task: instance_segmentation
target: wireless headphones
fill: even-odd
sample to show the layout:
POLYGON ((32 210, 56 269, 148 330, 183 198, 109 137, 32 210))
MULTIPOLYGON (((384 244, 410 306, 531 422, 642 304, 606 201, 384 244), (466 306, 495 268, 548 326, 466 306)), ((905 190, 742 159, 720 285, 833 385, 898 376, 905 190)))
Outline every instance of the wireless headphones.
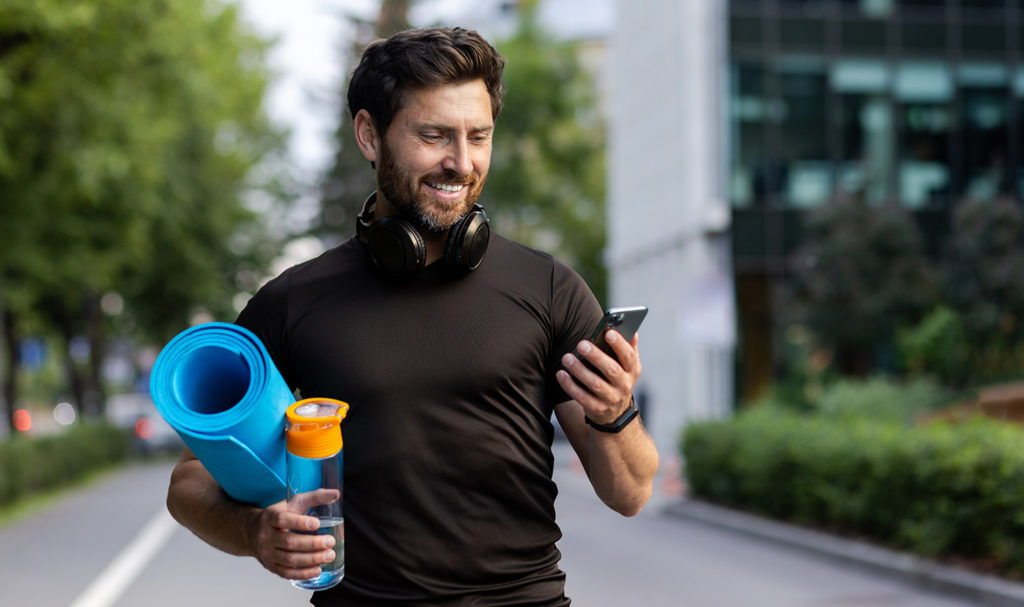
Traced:
MULTIPOLYGON (((409 279, 426 263, 426 247, 423 237, 408 221, 397 217, 385 217, 374 219, 376 196, 375 191, 366 200, 357 218, 357 237, 368 249, 374 269, 383 276, 394 279, 409 279)), ((443 257, 445 267, 452 275, 461 275, 476 269, 481 264, 488 245, 490 232, 489 221, 481 205, 475 203, 472 210, 449 230, 443 257)))

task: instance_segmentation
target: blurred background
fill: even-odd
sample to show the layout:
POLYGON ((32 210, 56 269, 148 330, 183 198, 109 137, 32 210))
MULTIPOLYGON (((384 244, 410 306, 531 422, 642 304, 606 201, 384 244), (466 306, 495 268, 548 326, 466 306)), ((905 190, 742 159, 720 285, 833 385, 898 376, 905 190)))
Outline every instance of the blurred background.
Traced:
POLYGON ((558 255, 579 270, 606 305, 647 304, 652 311, 643 332, 646 371, 637 393, 660 448, 670 453, 688 420, 719 417, 773 389, 797 397, 826 378, 929 373, 951 389, 1014 377, 1020 367, 1024 281, 1019 203, 1024 191, 1024 69, 1021 64, 1022 0, 756 0, 622 3, 573 1, 331 0, 219 2, 196 0, 176 3, 6 2, 0 20, 0 122, 0 309, 2 313, 2 433, 55 431, 81 417, 128 417, 107 411, 112 396, 147 393, 148 372, 162 343, 192 323, 231 319, 266 278, 347 238, 372 176, 351 141, 343 93, 351 63, 366 41, 412 25, 457 24, 480 30, 508 57, 508 101, 500 123, 486 203, 498 230, 558 255))
POLYGON ((486 201, 497 230, 558 255, 579 271, 606 305, 648 304, 652 311, 643 329, 645 373, 637 392, 660 450, 674 455, 679 434, 691 420, 717 418, 773 392, 801 402, 831 379, 927 375, 953 392, 1019 376, 1024 306, 1024 260, 1019 249, 1024 189, 1024 65, 1021 58, 1023 0, 852 0, 616 1, 303 0, 288 4, 258 0, 119 3, 8 1, 0 11, 0 192, 1 434, 53 432, 81 418, 131 417, 106 411, 113 396, 147 393, 148 372, 162 344, 192 323, 231 319, 267 277, 350 237, 359 202, 374 183, 352 142, 342 96, 353 60, 366 41, 412 25, 457 24, 482 31, 508 59, 508 98, 496 142, 486 201))
POLYGON ((580 271, 603 297, 607 278, 601 257, 605 239, 605 128, 596 85, 611 20, 611 3, 581 3, 309 0, 296 2, 191 0, 183 2, 5 2, 0 11, 0 276, 2 418, 0 436, 57 432, 83 419, 111 419, 121 424, 144 413, 149 371, 162 345, 189 325, 212 320, 231 320, 265 279, 352 236, 359 203, 374 186, 373 174, 354 146, 343 96, 352 62, 369 40, 415 25, 457 23, 486 32, 510 59, 508 107, 489 185, 488 211, 503 233, 556 251, 580 271), (581 6, 591 19, 577 19, 581 6))
MULTIPOLYGON (((792 414, 885 422, 901 435, 933 420, 962 420, 978 414, 1006 423, 1024 412, 1024 211, 1024 0, 291 0, 4 0, 0 10, 0 506, 85 468, 82 452, 102 463, 181 447, 148 397, 148 374, 162 345, 187 326, 213 320, 231 321, 265 279, 354 235, 354 216, 374 176, 353 144, 343 94, 354 59, 368 41, 412 26, 457 25, 481 31, 507 59, 505 108, 499 120, 484 203, 497 231, 555 254, 583 274, 604 305, 648 305, 651 311, 640 333, 644 370, 636 395, 669 475, 690 474, 694 490, 727 502, 743 492, 716 492, 700 471, 729 467, 711 454, 735 448, 747 411, 772 411, 773 421, 750 422, 760 429, 792 414), (34 443, 49 445, 35 472, 14 464, 34 443), (50 440, 77 434, 81 443, 58 458, 50 440), (712 436, 734 417, 738 435, 712 436)), ((1015 510, 1024 498, 1023 489, 992 500, 1015 510)), ((802 426, 784 440, 801 442, 813 431, 802 426)), ((881 426, 864 434, 866 444, 886 435, 881 426)))
POLYGON ((928 374, 953 390, 1017 376, 1024 332, 1024 262, 1019 247, 1024 186, 1024 67, 1021 62, 1022 0, 757 0, 619 3, 603 1, 307 0, 285 5, 271 1, 6 3, 0 14, 0 211, 0 307, 2 318, 2 433, 55 431, 81 417, 131 417, 108 409, 112 397, 147 393, 148 372, 162 343, 192 323, 231 319, 266 278, 351 236, 358 203, 374 183, 352 142, 342 96, 352 61, 366 41, 412 25, 459 24, 482 31, 508 59, 508 101, 500 121, 486 203, 498 230, 559 256, 578 269, 606 305, 647 304, 652 310, 643 333, 646 372, 637 391, 660 449, 670 453, 688 420, 720 417, 774 389, 797 399, 829 377, 928 374))

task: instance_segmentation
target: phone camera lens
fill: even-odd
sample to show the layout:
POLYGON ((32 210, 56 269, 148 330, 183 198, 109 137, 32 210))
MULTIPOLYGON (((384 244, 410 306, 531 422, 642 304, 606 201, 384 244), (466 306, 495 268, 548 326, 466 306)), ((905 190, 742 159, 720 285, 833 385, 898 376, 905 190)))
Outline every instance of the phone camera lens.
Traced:
POLYGON ((619 314, 616 315, 611 318, 610 326, 620 326, 623 321, 623 315, 619 314))

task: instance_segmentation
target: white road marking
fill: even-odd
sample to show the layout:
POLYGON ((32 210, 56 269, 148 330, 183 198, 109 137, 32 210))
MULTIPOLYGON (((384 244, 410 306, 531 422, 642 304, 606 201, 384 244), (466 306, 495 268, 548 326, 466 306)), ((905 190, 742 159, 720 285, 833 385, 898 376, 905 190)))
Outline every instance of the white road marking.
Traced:
POLYGON ((87 589, 72 602, 70 607, 108 607, 113 606, 127 588, 170 538, 177 528, 177 524, 165 509, 161 508, 149 521, 143 529, 113 560, 90 585, 87 589))

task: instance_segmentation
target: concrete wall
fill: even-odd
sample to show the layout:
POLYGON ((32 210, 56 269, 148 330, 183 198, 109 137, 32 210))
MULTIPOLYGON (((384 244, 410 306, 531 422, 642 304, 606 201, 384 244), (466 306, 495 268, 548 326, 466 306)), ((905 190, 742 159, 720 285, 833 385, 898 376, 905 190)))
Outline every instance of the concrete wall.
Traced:
POLYGON ((725 0, 617 0, 609 60, 609 233, 610 305, 648 305, 651 310, 639 336, 644 371, 637 392, 646 396, 645 418, 663 456, 675 456, 679 433, 689 420, 726 416, 732 409, 733 355, 735 339, 735 317, 728 235, 729 211, 724 193, 726 130, 725 0))

